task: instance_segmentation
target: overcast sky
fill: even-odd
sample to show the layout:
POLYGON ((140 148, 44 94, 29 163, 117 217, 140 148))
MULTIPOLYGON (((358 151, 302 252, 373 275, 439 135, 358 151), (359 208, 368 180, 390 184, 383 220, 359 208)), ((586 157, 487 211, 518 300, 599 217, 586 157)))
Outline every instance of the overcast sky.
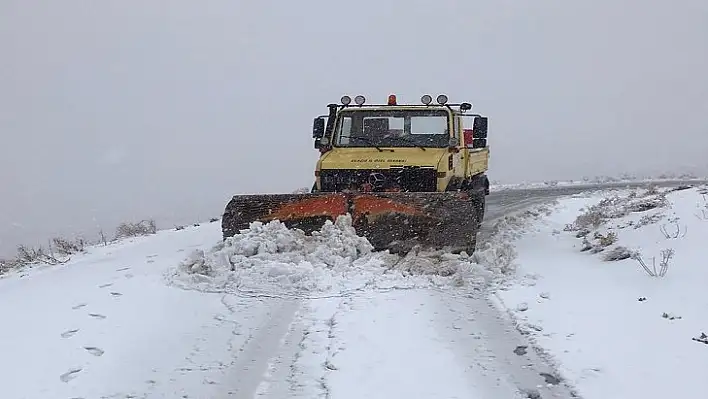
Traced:
POLYGON ((371 101, 384 102, 388 93, 396 93, 400 100, 417 102, 422 94, 447 93, 453 102, 471 101, 476 111, 490 116, 491 179, 503 182, 573 178, 622 173, 651 173, 667 170, 708 170, 708 2, 701 0, 492 1, 428 0, 287 1, 181 0, 146 1, 126 0, 76 1, 1 0, 0 11, 0 255, 17 244, 57 234, 113 229, 118 221, 154 217, 165 227, 218 215, 234 193, 285 192, 311 186, 317 154, 310 141, 312 117, 326 112, 325 105, 345 94, 363 94, 371 101))

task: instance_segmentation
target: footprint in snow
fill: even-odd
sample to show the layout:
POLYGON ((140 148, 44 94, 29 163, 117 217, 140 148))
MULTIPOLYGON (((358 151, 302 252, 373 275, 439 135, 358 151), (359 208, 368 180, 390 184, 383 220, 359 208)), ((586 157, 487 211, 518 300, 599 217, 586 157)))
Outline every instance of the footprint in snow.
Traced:
POLYGON ((115 297, 122 296, 123 294, 119 292, 110 292, 111 295, 115 297))
POLYGON ((542 399, 541 395, 540 394, 537 390, 532 390, 523 390, 522 391, 526 398, 531 399, 542 399))
POLYGON ((97 347, 87 346, 83 348, 91 354, 98 357, 103 355, 105 352, 105 351, 97 347))
POLYGON ((64 338, 69 338, 76 334, 79 330, 80 329, 71 329, 61 333, 61 337, 64 338))
POLYGON ((99 319, 105 319, 106 317, 105 315, 94 313, 89 313, 88 315, 91 317, 99 319))
POLYGON ((113 285, 113 283, 107 283, 105 284, 99 285, 99 288, 105 288, 109 287, 113 285))
POLYGON ((516 347, 513 352, 517 355, 520 356, 527 354, 527 350, 528 346, 522 345, 516 347))
POLYGON ((73 368, 75 369, 71 369, 64 373, 59 376, 60 380, 65 383, 77 377, 77 374, 82 371, 82 368, 73 368))
POLYGON ((130 267, 122 267, 124 268, 120 268, 115 271, 120 272, 130 270, 130 267))
POLYGON ((561 382, 560 378, 556 376, 552 375, 548 373, 540 372, 542 373, 539 373, 544 379, 547 384, 556 385, 560 384, 561 382))
POLYGON ((82 303, 78 304, 72 307, 72 309, 76 310, 77 309, 83 308, 83 307, 87 306, 87 303, 82 303))

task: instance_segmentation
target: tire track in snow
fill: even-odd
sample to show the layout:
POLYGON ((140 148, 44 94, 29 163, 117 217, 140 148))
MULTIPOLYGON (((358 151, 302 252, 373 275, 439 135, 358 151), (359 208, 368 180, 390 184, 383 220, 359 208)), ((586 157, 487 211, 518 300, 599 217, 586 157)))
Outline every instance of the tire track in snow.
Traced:
MULTIPOLYGON (((289 391, 286 397, 299 398, 316 398, 327 399, 331 398, 331 388, 327 379, 328 372, 335 369, 332 358, 335 352, 333 348, 334 330, 337 323, 337 315, 348 301, 347 297, 329 297, 320 299, 309 299, 303 306, 301 316, 304 327, 301 338, 298 344, 298 350, 293 357, 288 377, 289 385, 289 391)), ((274 395, 275 392, 269 392, 267 397, 272 398, 283 397, 274 395)))
POLYGON ((548 360, 536 352, 523 349, 531 346, 528 338, 519 332, 514 323, 495 307, 485 292, 480 295, 454 295, 444 292, 431 294, 432 304, 442 311, 436 317, 441 333, 449 342, 454 342, 455 352, 461 362, 477 368, 481 375, 492 376, 517 389, 519 393, 529 398, 576 398, 577 395, 572 386, 567 385, 558 376, 558 372, 548 360))
POLYGON ((265 319, 260 324, 250 327, 249 335, 240 347, 234 351, 235 357, 233 364, 229 366, 229 371, 226 380, 233 388, 228 390, 228 398, 252 398, 260 391, 262 381, 268 379, 268 374, 273 372, 269 369, 273 360, 287 351, 287 343, 285 339, 296 318, 296 313, 302 303, 294 301, 275 299, 261 299, 259 304, 267 308, 266 312, 260 316, 265 319))

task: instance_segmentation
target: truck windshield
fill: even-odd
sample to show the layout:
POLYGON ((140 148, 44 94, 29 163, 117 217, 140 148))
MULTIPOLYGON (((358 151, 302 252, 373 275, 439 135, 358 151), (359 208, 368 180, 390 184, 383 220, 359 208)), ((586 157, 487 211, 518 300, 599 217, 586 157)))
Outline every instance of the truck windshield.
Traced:
POLYGON ((341 111, 338 125, 335 134, 334 146, 343 147, 447 147, 449 142, 448 113, 443 110, 366 110, 358 109, 353 111, 345 110, 341 111))

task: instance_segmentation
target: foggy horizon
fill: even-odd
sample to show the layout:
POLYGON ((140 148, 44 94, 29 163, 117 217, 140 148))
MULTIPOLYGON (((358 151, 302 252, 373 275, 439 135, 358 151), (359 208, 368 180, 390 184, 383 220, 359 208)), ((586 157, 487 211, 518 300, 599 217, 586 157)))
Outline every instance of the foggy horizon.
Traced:
POLYGON ((164 2, 108 1, 97 3, 66 1, 60 3, 11 0, 0 3, 0 182, 3 206, 0 216, 0 257, 11 255, 18 244, 41 244, 53 236, 96 238, 99 228, 112 237, 117 223, 154 218, 162 229, 218 217, 233 194, 289 192, 312 185, 317 155, 311 137, 312 119, 343 95, 364 95, 368 102, 383 102, 393 92, 400 102, 418 103, 421 95, 446 93, 452 102, 472 102, 475 111, 489 117, 490 180, 501 183, 579 179, 583 177, 677 173, 708 175, 708 76, 708 3, 688 0, 673 3, 627 0, 586 3, 552 0, 530 3, 502 0, 491 3, 446 1, 273 2, 248 3, 219 0, 200 4, 183 0, 164 2))

